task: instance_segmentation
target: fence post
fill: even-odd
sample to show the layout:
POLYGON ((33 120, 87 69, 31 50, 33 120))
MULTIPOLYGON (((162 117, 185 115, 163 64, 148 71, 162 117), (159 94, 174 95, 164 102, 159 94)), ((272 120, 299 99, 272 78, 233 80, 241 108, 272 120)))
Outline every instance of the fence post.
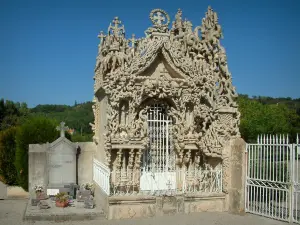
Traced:
POLYGON ((295 175, 294 166, 295 155, 294 152, 294 148, 293 144, 289 144, 287 141, 288 145, 288 147, 290 151, 290 179, 289 186, 290 184, 289 191, 289 223, 293 223, 293 217, 294 209, 293 211, 294 203, 294 173, 295 175))
POLYGON ((249 211, 248 210, 248 196, 247 183, 247 179, 249 174, 248 173, 248 165, 249 167, 248 162, 248 145, 246 142, 245 151, 245 178, 244 183, 245 181, 244 188, 244 198, 245 208, 245 212, 249 211))

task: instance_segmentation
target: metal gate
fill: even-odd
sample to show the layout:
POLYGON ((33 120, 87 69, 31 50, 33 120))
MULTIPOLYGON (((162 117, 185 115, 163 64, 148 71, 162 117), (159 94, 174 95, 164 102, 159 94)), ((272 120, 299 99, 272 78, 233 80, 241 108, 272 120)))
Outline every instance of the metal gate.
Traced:
POLYGON ((245 201, 246 205, 245 207, 246 211, 252 213, 280 220, 292 222, 300 223, 300 201, 299 197, 300 191, 299 187, 300 175, 299 158, 300 150, 298 136, 296 144, 289 144, 289 140, 288 136, 264 136, 266 135, 258 137, 257 144, 247 144, 246 150, 247 160, 246 188, 245 201))
POLYGON ((171 132, 172 132, 171 128, 172 122, 168 115, 167 108, 162 104, 152 104, 148 111, 148 127, 149 143, 149 147, 143 155, 142 173, 141 176, 140 187, 141 191, 147 191, 159 193, 161 192, 175 190, 176 188, 175 154, 173 150, 172 139, 171 132))

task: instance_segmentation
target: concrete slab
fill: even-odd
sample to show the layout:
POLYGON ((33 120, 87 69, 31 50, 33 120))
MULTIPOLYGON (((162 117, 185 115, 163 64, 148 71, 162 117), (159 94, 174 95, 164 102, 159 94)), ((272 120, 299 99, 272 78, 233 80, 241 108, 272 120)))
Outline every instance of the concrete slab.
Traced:
POLYGON ((87 220, 91 220, 98 219, 96 220, 106 219, 106 217, 102 209, 96 207, 92 209, 88 209, 84 208, 84 202, 79 202, 75 201, 74 206, 64 207, 66 208, 57 207, 55 206, 55 202, 51 201, 51 199, 46 200, 50 207, 49 209, 39 209, 38 206, 33 206, 31 205, 31 201, 29 198, 29 200, 26 207, 24 218, 24 220, 29 221, 62 221, 87 220))

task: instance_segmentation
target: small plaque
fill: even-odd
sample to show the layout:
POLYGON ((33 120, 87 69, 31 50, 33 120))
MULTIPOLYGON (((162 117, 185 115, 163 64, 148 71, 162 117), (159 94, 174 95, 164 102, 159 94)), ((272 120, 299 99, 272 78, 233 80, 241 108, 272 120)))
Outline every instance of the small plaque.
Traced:
POLYGON ((50 196, 54 196, 59 193, 59 189, 47 189, 47 195, 50 196))

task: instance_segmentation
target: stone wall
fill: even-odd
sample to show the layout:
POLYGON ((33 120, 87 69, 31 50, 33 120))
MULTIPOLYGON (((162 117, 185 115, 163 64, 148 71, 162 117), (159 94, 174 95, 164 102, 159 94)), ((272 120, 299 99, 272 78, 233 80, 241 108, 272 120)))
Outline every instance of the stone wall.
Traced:
POLYGON ((123 219, 138 218, 153 217, 157 217, 165 215, 182 214, 187 214, 197 212, 221 212, 226 211, 225 206, 225 194, 221 193, 219 194, 205 194, 190 196, 176 195, 178 196, 161 196, 157 197, 155 196, 115 196, 107 197, 101 201, 107 204, 105 208, 105 213, 109 219, 123 219))
POLYGON ((29 165, 28 172, 29 184, 28 186, 30 194, 33 190, 34 185, 42 185, 45 187, 48 183, 48 179, 47 158, 47 151, 45 150, 49 149, 50 145, 49 143, 45 144, 30 144, 29 147, 29 157, 28 161, 29 165))
POLYGON ((78 183, 80 184, 87 183, 91 183, 93 180, 93 158, 96 150, 96 146, 95 143, 91 142, 79 142, 81 143, 77 143, 81 150, 80 154, 78 158, 78 183))

